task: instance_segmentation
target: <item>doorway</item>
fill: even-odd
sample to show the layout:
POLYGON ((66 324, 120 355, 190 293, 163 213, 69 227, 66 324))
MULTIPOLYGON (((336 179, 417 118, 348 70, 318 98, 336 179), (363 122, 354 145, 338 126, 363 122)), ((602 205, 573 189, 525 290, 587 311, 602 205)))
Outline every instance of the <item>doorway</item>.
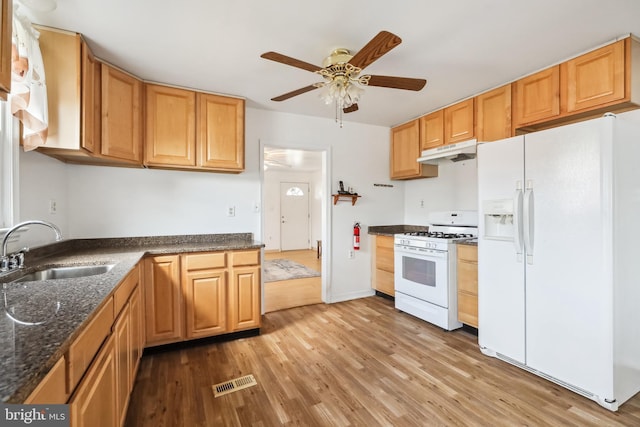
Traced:
POLYGON ((262 233, 261 240, 265 243, 263 275, 263 306, 265 312, 327 301, 328 295, 329 248, 328 235, 329 186, 328 171, 329 148, 302 149, 261 142, 261 151, 262 233), (315 271, 316 275, 287 278, 281 281, 273 279, 267 271, 270 260, 284 265, 283 259, 288 263, 297 265, 301 270, 308 269, 315 271))
POLYGON ((309 199, 309 183, 299 182, 280 182, 280 246, 282 251, 310 249, 310 222, 309 199))

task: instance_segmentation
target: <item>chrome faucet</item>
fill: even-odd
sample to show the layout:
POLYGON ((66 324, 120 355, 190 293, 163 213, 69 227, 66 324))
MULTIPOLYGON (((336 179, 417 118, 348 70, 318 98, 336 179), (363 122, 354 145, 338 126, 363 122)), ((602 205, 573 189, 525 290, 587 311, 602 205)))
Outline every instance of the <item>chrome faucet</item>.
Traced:
POLYGON ((0 272, 4 272, 18 268, 22 268, 24 265, 24 253, 29 251, 28 246, 13 254, 7 255, 7 246, 10 236, 17 230, 28 225, 43 225, 52 229, 56 235, 56 241, 62 240, 62 235, 60 229, 54 224, 46 221, 36 220, 29 220, 18 224, 9 229, 4 236, 2 242, 2 253, 0 257, 0 272))

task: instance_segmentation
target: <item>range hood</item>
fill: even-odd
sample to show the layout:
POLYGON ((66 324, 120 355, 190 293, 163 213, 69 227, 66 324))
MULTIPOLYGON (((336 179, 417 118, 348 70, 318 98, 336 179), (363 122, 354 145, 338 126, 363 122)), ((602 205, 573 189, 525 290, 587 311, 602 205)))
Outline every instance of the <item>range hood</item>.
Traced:
POLYGON ((417 158, 417 162, 423 163, 434 164, 445 161, 451 161, 455 162, 476 158, 476 147, 477 141, 473 139, 458 143, 450 144, 435 148, 422 151, 421 157, 417 158))

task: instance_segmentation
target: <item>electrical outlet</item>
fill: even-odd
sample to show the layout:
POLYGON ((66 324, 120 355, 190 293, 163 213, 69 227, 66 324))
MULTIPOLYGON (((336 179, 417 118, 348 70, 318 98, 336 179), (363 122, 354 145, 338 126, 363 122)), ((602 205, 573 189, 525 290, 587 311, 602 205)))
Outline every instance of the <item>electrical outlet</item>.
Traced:
POLYGON ((230 217, 234 217, 235 215, 235 206, 229 206, 227 209, 227 216, 230 217))
POLYGON ((353 259, 355 257, 355 253, 354 250, 349 250, 348 253, 348 257, 349 259, 353 259))
POLYGON ((424 208, 424 201, 422 198, 420 201, 420 208, 424 208))
POLYGON ((49 202, 49 213, 52 214, 56 214, 57 212, 57 201, 54 199, 50 199, 49 202))

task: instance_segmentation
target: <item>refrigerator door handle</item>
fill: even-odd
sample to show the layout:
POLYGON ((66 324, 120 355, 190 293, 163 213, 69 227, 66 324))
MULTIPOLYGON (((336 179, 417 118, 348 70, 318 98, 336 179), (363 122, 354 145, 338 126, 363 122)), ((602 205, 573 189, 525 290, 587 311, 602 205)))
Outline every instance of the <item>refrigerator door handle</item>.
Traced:
POLYGON ((523 216, 524 239, 524 243, 526 254, 527 264, 533 264, 534 239, 534 199, 533 188, 528 185, 524 193, 523 208, 524 218, 523 216))
POLYGON ((522 217, 523 197, 521 187, 515 191, 513 199, 513 209, 514 243, 515 250, 519 261, 521 260, 521 256, 523 252, 523 243, 522 234, 523 232, 522 217))

